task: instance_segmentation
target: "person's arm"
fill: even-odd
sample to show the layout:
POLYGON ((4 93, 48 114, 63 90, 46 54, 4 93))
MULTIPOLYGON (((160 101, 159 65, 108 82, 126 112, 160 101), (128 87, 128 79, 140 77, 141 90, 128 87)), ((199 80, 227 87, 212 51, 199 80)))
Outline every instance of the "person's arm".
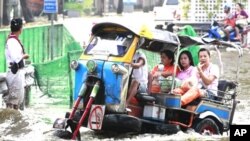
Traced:
MULTIPOLYGON (((173 76, 174 74, 174 68, 175 70, 174 66, 169 66, 171 67, 167 69, 167 70, 162 72, 161 75, 161 76, 165 77, 165 78, 169 76, 173 76)), ((179 67, 177 67, 176 72, 176 76, 177 76, 180 70, 179 67)))
POLYGON ((216 78, 216 76, 212 75, 207 76, 202 72, 204 71, 199 71, 199 73, 200 77, 205 85, 210 85, 216 78))
POLYGON ((155 66, 151 72, 151 74, 153 77, 155 73, 156 73, 158 69, 158 66, 159 65, 155 66))
POLYGON ((206 76, 208 75, 204 74, 204 73, 201 68, 201 67, 198 66, 197 69, 198 67, 197 71, 198 69, 198 74, 199 74, 202 81, 205 85, 210 85, 215 79, 219 77, 219 71, 216 66, 212 66, 211 70, 209 71, 211 72, 210 75, 206 76))
POLYGON ((132 63, 131 66, 135 69, 137 69, 141 67, 145 64, 145 60, 144 59, 140 57, 136 63, 132 63))
POLYGON ((193 67, 192 69, 190 78, 188 78, 189 80, 190 85, 193 86, 197 86, 198 82, 197 71, 196 67, 193 67))
POLYGON ((174 75, 173 74, 173 72, 171 71, 164 71, 163 73, 162 71, 160 75, 166 78, 166 77, 174 75))
POLYGON ((248 17, 248 13, 247 15, 246 11, 242 10, 240 15, 241 15, 242 20, 243 19, 247 19, 248 17))

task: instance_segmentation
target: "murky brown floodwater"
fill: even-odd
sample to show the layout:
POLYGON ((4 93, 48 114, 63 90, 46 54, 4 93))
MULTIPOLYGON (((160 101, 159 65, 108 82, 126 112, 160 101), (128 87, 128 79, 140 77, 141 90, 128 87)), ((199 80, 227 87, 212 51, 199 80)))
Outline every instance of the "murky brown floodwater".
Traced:
MULTIPOLYGON (((44 97, 39 99, 39 95, 35 91, 33 106, 25 110, 20 113, 15 111, 0 109, 0 140, 13 140, 18 141, 22 140, 27 141, 31 140, 42 141, 61 140, 51 134, 53 133, 52 125, 54 121, 57 117, 64 117, 64 113, 69 110, 65 107, 64 108, 48 107, 46 103, 51 103, 57 101, 54 99, 44 97)), ((181 131, 176 134, 172 135, 167 135, 145 134, 141 135, 133 136, 126 135, 113 138, 104 138, 101 136, 97 136, 91 131, 85 128, 81 128, 82 139, 89 141, 96 140, 121 140, 125 141, 130 140, 159 140, 157 141, 173 140, 221 140, 219 141, 229 140, 228 135, 226 133, 221 136, 203 136, 196 133, 190 130, 186 133, 181 132, 181 131)), ((240 92, 238 96, 239 102, 234 118, 234 124, 250 124, 250 99, 250 70, 250 55, 249 50, 244 50, 244 54, 242 58, 239 80, 240 87, 239 88, 240 92)), ((222 52, 222 56, 224 64, 224 72, 222 76, 224 78, 231 79, 235 80, 236 76, 235 75, 236 73, 235 68, 237 65, 237 52, 233 51, 228 52, 224 49, 222 52)), ((215 52, 212 52, 214 57, 215 52)), ((213 60, 216 62, 216 59, 213 60)))

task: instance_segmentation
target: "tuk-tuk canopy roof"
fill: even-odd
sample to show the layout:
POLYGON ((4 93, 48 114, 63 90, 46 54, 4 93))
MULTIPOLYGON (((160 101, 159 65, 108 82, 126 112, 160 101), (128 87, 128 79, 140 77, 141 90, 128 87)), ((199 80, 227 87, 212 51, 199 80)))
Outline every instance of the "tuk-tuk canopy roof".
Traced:
POLYGON ((222 45, 228 47, 235 47, 235 45, 234 44, 214 39, 206 38, 192 37, 179 35, 168 31, 156 29, 151 29, 145 25, 138 27, 123 24, 108 22, 101 22, 103 23, 98 23, 93 26, 92 31, 93 36, 99 32, 104 31, 108 32, 110 31, 125 32, 129 32, 133 34, 142 38, 145 38, 147 43, 139 47, 150 51, 159 52, 163 49, 176 48, 177 48, 179 44, 181 48, 186 47, 193 45, 204 45, 208 44, 213 45, 222 45))
POLYGON ((139 33, 140 29, 138 28, 127 25, 127 26, 121 24, 109 22, 103 22, 95 24, 92 28, 92 34, 94 35, 102 31, 107 31, 105 32, 113 31, 122 32, 122 31, 126 32, 126 31, 136 35, 139 36, 139 33))

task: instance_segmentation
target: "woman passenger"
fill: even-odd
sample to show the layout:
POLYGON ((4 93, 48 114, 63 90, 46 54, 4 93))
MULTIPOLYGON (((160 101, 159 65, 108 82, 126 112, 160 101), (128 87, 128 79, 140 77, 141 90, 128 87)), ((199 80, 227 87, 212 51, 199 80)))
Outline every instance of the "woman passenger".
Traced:
POLYGON ((197 74, 197 70, 194 66, 191 53, 188 51, 186 50, 181 52, 179 57, 178 64, 180 68, 180 70, 176 77, 177 79, 181 80, 182 84, 181 87, 174 89, 173 93, 180 94, 182 95, 189 89, 193 86, 196 86, 198 81, 197 74))
POLYGON ((169 76, 173 76, 174 72, 174 53, 172 51, 168 50, 163 50, 160 52, 161 62, 162 64, 155 66, 151 72, 151 77, 153 77, 149 80, 152 80, 152 85, 149 85, 151 94, 152 93, 159 93, 161 91, 160 88, 159 84, 156 83, 160 83, 159 82, 158 78, 160 77, 164 77, 165 78, 169 76))
POLYGON ((199 61, 200 61, 197 67, 198 85, 199 86, 194 86, 187 90, 181 97, 181 104, 182 106, 186 105, 191 102, 197 98, 202 97, 207 97, 211 99, 214 99, 217 95, 219 74, 219 70, 218 66, 215 65, 210 62, 210 54, 209 50, 205 49, 206 48, 201 48, 198 53, 199 57, 199 61))

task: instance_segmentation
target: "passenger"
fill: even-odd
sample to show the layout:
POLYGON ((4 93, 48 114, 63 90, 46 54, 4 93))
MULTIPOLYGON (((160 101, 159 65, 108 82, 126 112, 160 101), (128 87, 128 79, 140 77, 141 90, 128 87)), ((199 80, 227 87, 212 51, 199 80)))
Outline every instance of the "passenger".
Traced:
POLYGON ((244 27, 245 26, 247 25, 247 21, 248 15, 244 9, 243 5, 240 3, 236 3, 236 11, 234 17, 235 15, 236 25, 235 29, 236 33, 236 39, 239 40, 241 39, 240 33, 240 29, 241 31, 244 27))
POLYGON ((235 26, 235 20, 234 16, 230 11, 231 7, 227 5, 226 6, 225 4, 224 9, 225 16, 223 20, 224 22, 224 27, 223 31, 225 32, 226 36, 226 40, 230 40, 230 32, 234 30, 235 26))
POLYGON ((199 61, 200 61, 197 67, 198 86, 197 87, 195 86, 192 87, 185 93, 181 96, 181 104, 182 106, 186 105, 194 100, 199 97, 207 97, 211 99, 214 99, 217 95, 218 83, 219 75, 219 71, 218 67, 210 62, 210 54, 209 50, 205 49, 206 48, 201 48, 199 51, 198 56, 199 54, 199 61))
MULTIPOLYGON (((173 76, 174 72, 174 53, 172 51, 168 50, 164 50, 160 52, 161 58, 161 63, 163 63, 156 66, 155 66, 151 72, 152 82, 150 90, 151 93, 159 93, 161 90, 159 83, 159 79, 160 77, 164 77, 165 78, 169 76, 173 76)), ((149 83, 151 83, 150 81, 149 83)))
POLYGON ((190 89, 191 87, 196 86, 197 86, 198 81, 197 74, 197 70, 194 66, 193 59, 192 61, 192 56, 190 52, 186 50, 181 52, 179 57, 178 64, 180 68, 180 70, 176 77, 177 79, 181 80, 182 83, 180 87, 173 90, 173 93, 176 94, 180 94, 182 95, 190 89))
POLYGON ((131 100, 137 93, 138 92, 143 93, 147 93, 148 86, 147 88, 148 82, 148 69, 147 60, 145 54, 142 52, 137 50, 137 51, 133 57, 133 63, 131 63, 132 69, 133 67, 133 72, 132 76, 133 78, 130 85, 127 98, 126 104, 128 105, 131 101, 131 100))

